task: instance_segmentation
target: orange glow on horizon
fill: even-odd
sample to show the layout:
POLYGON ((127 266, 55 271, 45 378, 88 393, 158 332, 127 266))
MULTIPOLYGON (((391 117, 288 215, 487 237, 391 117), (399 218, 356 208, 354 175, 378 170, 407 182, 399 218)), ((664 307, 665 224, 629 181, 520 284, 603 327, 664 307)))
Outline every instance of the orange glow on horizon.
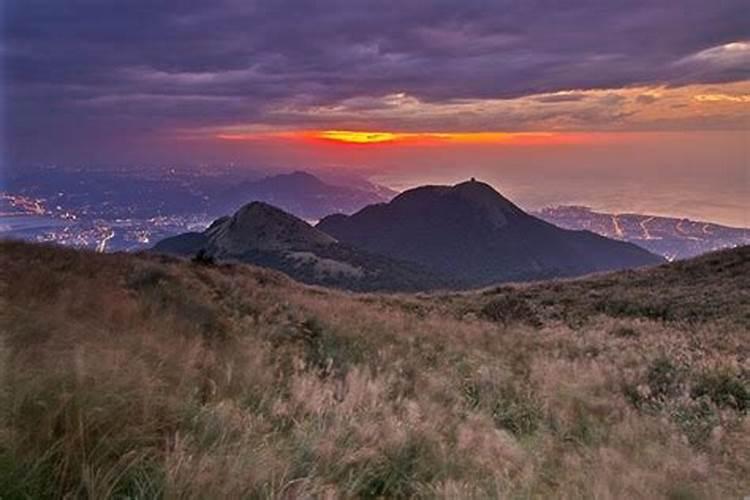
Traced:
POLYGON ((397 132, 375 131, 333 130, 311 130, 305 131, 243 133, 222 133, 215 136, 219 139, 237 141, 250 141, 268 139, 304 140, 334 144, 362 146, 371 145, 457 145, 482 144, 486 145, 509 144, 558 144, 591 142, 596 134, 582 133, 538 132, 397 132))
POLYGON ((327 130, 313 133, 312 138, 350 144, 369 144, 392 143, 426 144, 449 143, 464 143, 481 144, 517 142, 523 142, 531 140, 538 140, 545 141, 553 138, 556 134, 550 133, 518 133, 496 132, 372 132, 337 130, 327 130))

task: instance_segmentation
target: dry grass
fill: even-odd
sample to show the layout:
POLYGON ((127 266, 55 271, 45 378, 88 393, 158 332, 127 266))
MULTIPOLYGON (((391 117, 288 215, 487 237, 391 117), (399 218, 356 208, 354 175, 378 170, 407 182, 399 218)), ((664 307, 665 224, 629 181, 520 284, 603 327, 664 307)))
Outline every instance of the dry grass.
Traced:
POLYGON ((351 497, 538 498, 739 498, 750 493, 749 351, 747 336, 748 251, 742 250, 670 269, 468 293, 431 296, 359 295, 301 286, 276 273, 245 266, 213 266, 145 256, 101 255, 16 243, 1 243, 0 254, 0 498, 241 498, 351 497), (691 308, 697 292, 712 304, 691 308), (667 308, 648 309, 651 299, 667 308), (628 307, 601 306, 609 300, 628 307))

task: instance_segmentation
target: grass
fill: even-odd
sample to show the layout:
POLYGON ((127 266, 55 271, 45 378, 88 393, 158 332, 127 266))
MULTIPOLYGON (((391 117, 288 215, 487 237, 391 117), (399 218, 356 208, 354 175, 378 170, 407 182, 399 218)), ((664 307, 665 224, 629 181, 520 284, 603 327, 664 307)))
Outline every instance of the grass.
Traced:
POLYGON ((1 498, 407 498, 740 498, 750 491, 749 353, 748 335, 749 250, 740 249, 654 269, 461 293, 399 295, 355 294, 298 285, 281 274, 248 266, 186 261, 145 255, 103 255, 29 244, 0 242, 0 494, 1 498))

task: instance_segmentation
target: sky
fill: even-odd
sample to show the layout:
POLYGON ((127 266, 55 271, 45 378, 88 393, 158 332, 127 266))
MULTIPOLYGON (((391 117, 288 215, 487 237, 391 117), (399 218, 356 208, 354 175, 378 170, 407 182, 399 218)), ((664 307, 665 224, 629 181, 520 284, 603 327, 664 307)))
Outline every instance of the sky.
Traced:
POLYGON ((649 211, 748 226, 750 190, 750 8, 746 0, 576 1, 291 1, 213 0, 207 3, 179 0, 6 0, 1 4, 2 162, 5 171, 34 163, 86 165, 184 164, 208 167, 225 163, 286 169, 338 168, 356 172, 396 188, 457 181, 473 176, 488 181, 530 209, 551 203, 581 203, 603 209, 649 211))

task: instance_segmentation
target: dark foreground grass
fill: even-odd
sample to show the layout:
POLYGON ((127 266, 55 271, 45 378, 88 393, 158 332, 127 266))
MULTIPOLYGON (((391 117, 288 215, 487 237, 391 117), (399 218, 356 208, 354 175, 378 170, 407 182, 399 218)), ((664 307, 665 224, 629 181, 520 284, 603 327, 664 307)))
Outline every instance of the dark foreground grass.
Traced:
POLYGON ((103 255, 17 243, 1 243, 0 250, 0 498, 411 498, 740 498, 750 492, 748 292, 749 250, 740 249, 661 268, 567 281, 503 287, 482 292, 434 295, 360 295, 301 286, 281 275, 256 268, 133 255, 103 255))

